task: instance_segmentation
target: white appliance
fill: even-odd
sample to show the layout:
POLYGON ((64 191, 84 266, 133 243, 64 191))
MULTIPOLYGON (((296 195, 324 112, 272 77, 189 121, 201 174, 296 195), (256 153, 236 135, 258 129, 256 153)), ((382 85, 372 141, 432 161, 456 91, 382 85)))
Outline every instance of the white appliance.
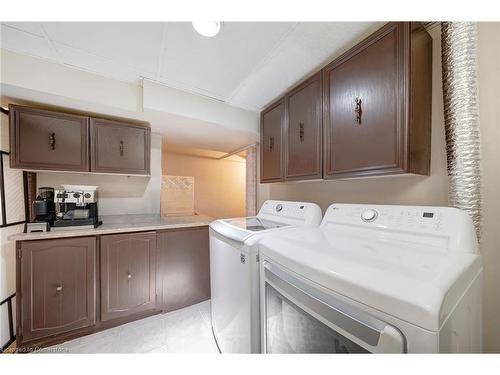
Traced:
POLYGON ((354 352, 397 353, 482 352, 481 307, 482 265, 472 221, 466 213, 455 208, 434 207, 334 204, 329 207, 319 228, 302 228, 291 231, 283 231, 264 238, 259 242, 260 264, 262 347, 266 353, 285 352, 354 352))
POLYGON ((272 233, 288 228, 303 226, 319 226, 322 217, 320 208, 316 204, 299 202, 277 201, 267 200, 262 206, 257 216, 219 220, 214 221, 210 225, 211 315, 213 332, 221 353, 260 353, 259 291, 259 257, 256 245, 260 239, 272 233))

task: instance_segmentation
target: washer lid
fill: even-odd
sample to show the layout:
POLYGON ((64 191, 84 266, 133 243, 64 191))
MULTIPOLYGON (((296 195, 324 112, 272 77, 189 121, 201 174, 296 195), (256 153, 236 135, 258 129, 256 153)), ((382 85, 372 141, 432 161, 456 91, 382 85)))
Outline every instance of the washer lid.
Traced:
POLYGON ((210 223, 210 227, 221 235, 231 239, 235 241, 242 242, 251 235, 258 232, 261 232, 290 226, 290 224, 276 222, 257 217, 240 217, 242 218, 223 219, 214 221, 210 223))
POLYGON ((389 238, 386 232, 371 231, 367 233, 322 228, 299 228, 273 233, 263 238, 259 244, 259 250, 262 255, 303 276, 327 288, 380 311, 432 331, 437 331, 471 282, 482 269, 480 256, 475 253, 453 252, 445 248, 404 240, 389 238))
POLYGON ((289 224, 275 222, 261 218, 255 217, 240 217, 242 218, 228 219, 224 219, 223 222, 236 227, 252 232, 256 232, 264 230, 289 226, 289 224))
POLYGON ((217 220, 210 224, 210 228, 225 237, 238 242, 243 242, 249 237, 257 233, 265 233, 282 228, 294 226, 318 226, 321 222, 321 210, 319 206, 313 203, 301 202, 283 201, 267 200, 263 204, 257 216, 225 219, 217 220))

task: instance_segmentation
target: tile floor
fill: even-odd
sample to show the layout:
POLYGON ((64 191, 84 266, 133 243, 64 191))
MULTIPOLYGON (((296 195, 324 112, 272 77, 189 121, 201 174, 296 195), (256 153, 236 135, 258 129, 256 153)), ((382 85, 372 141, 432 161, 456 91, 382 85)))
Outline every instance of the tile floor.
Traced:
POLYGON ((83 337, 54 346, 41 351, 52 353, 219 353, 211 331, 210 314, 210 301, 206 301, 199 304, 164 314, 157 315, 83 337))

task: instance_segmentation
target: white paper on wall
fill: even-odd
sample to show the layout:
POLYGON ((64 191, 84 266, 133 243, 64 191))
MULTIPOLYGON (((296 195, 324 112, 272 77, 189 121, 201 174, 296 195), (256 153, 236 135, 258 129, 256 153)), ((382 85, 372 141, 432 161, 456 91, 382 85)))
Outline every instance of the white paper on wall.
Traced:
POLYGON ((177 176, 163 175, 160 201, 161 199, 160 209, 162 217, 173 216, 194 215, 194 177, 188 176, 177 176))
POLYGON ((18 169, 11 169, 9 166, 9 156, 2 153, 3 172, 5 195, 5 201, 0 203, 5 205, 5 211, 6 215, 4 224, 10 224, 25 221, 25 204, 24 195, 23 172, 18 169))

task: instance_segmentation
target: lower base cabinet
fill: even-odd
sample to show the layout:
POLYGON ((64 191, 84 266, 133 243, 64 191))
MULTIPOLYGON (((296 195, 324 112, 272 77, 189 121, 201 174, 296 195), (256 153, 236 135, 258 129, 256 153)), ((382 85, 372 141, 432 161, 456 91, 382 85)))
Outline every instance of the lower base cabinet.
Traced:
POLYGON ((65 333, 74 330, 92 326, 96 323, 96 237, 82 237, 77 238, 19 242, 17 247, 18 255, 18 278, 17 311, 18 324, 17 335, 18 344, 65 333))
POLYGON ((17 242, 17 347, 27 351, 40 347, 52 345, 165 311, 172 311, 210 299, 209 241, 208 226, 157 231, 115 234, 87 237, 65 238, 17 242))
POLYGON ((101 236, 101 320, 105 321, 132 315, 156 308, 156 232, 148 232, 144 233, 131 233, 101 236))
POLYGON ((159 261, 158 266, 158 284, 159 302, 163 310, 170 311, 178 309, 210 299, 209 236, 207 227, 179 229, 158 232, 159 261))

